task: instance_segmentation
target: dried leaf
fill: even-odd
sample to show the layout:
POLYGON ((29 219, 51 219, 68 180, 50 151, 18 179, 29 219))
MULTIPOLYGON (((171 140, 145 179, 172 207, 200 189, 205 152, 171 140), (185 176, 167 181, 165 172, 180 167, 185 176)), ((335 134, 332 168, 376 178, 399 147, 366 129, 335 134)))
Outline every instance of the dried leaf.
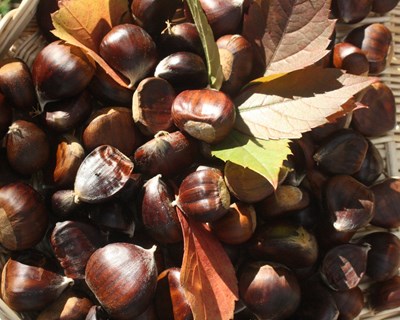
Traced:
POLYGON ((239 110, 235 127, 244 134, 261 139, 280 139, 285 138, 289 139, 300 138, 302 133, 328 122, 327 117, 342 110, 342 106, 354 95, 372 84, 377 79, 347 74, 340 70, 326 68, 310 67, 302 70, 295 71, 283 76, 264 83, 257 83, 248 87, 235 99, 235 103, 239 110))
POLYGON ((122 78, 102 59, 98 53, 100 43, 105 34, 114 26, 120 24, 128 11, 128 2, 125 0, 59 0, 59 10, 52 14, 52 20, 55 30, 51 30, 53 34, 70 44, 80 47, 90 56, 116 81, 122 86, 127 87, 126 81, 122 78))
POLYGON ((202 8, 200 4, 199 0, 186 0, 195 23, 203 46, 206 58, 209 77, 209 82, 211 87, 218 90, 221 88, 223 80, 222 65, 221 67, 220 60, 219 51, 215 41, 213 33, 202 8))
POLYGON ((329 19, 330 7, 331 1, 321 0, 254 0, 251 5, 244 21, 243 34, 256 48, 256 54, 262 58, 265 65, 265 75, 285 72, 289 72, 300 69, 313 64, 323 58, 330 51, 326 50, 330 42, 330 38, 334 30, 335 24, 335 20, 329 19), (260 30, 263 25, 265 30, 260 30))
POLYGON ((246 168, 246 167, 262 175, 273 185, 276 190, 279 180, 279 175, 283 162, 291 152, 289 145, 290 141, 286 139, 272 140, 262 140, 242 134, 234 129, 229 136, 221 143, 212 147, 212 155, 226 161, 230 161, 246 168))
POLYGON ((181 269, 181 283, 185 291, 185 294, 191 308, 195 320, 226 320, 233 319, 235 305, 235 301, 238 300, 238 285, 234 267, 218 239, 201 223, 187 218, 177 207, 179 219, 182 227, 184 239, 184 252, 183 261, 181 269))

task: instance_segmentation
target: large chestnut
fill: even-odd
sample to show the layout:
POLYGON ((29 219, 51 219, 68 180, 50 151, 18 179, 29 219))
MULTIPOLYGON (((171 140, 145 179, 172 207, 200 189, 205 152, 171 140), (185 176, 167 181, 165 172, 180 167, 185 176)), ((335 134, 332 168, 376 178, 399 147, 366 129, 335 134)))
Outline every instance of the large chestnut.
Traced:
POLYGON ((1 245, 10 250, 23 250, 33 247, 41 241, 45 233, 48 226, 48 212, 43 197, 34 189, 29 185, 22 182, 16 182, 3 186, 0 190, 0 226, 1 224, 0 241, 1 245))
POLYGON ((223 92, 211 89, 203 89, 199 90, 186 90, 177 95, 173 103, 171 112, 174 123, 179 129, 186 132, 195 138, 208 143, 213 144, 220 142, 231 132, 236 118, 236 110, 233 101, 223 92))
POLYGON ((113 27, 104 37, 100 43, 99 52, 106 62, 114 69, 129 79, 129 88, 133 88, 138 82, 146 77, 156 65, 157 59, 156 45, 150 35, 142 28, 136 25, 130 24, 122 24, 113 27))
POLYGON ((154 256, 154 249, 147 250, 132 244, 120 242, 109 244, 104 247, 97 250, 92 254, 87 263, 85 275, 85 279, 88 286, 106 311, 114 319, 132 319, 144 312, 151 302, 155 293, 157 281, 157 271, 154 256))
POLYGON ((89 58, 79 47, 73 46, 57 40, 47 45, 40 51, 36 57, 32 67, 32 77, 42 111, 48 102, 70 97, 74 96, 83 91, 89 83, 94 75, 95 69, 94 61, 89 58))

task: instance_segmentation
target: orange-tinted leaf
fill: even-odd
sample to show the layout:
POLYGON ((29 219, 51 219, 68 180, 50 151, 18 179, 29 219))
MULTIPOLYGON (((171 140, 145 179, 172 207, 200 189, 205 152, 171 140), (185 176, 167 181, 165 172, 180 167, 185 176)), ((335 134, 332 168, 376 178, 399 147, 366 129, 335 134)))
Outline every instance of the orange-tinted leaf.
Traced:
POLYGON ((183 287, 194 316, 194 320, 226 320, 233 319, 235 305, 235 301, 238 300, 238 286, 235 271, 230 260, 218 239, 201 223, 189 219, 177 208, 179 219, 182 227, 184 239, 184 252, 183 261, 181 269, 181 283, 183 287))
POLYGON ((335 20, 329 19, 330 5, 331 1, 323 0, 255 0, 252 3, 245 17, 243 29, 243 34, 256 48, 256 55, 262 58, 265 65, 265 75, 285 72, 289 72, 300 69, 313 64, 325 56, 329 52, 326 49, 329 44, 335 25, 335 20), (264 26, 264 30, 260 29, 264 26))
POLYGON ((120 84, 126 87, 127 85, 126 81, 122 78, 99 56, 98 52, 100 43, 105 34, 114 26, 122 22, 128 11, 128 2, 124 0, 59 0, 59 10, 52 14, 52 20, 55 30, 51 30, 56 36, 70 44, 80 47, 90 56, 115 80, 120 84))
POLYGON ((340 70, 326 68, 310 67, 305 69, 295 71, 271 81, 263 83, 257 83, 248 87, 236 98, 235 103, 239 110, 235 127, 240 131, 248 135, 261 139, 280 139, 284 138, 291 139, 301 137, 301 134, 328 122, 327 117, 343 110, 341 106, 356 94, 373 83, 377 79, 347 74, 340 70))

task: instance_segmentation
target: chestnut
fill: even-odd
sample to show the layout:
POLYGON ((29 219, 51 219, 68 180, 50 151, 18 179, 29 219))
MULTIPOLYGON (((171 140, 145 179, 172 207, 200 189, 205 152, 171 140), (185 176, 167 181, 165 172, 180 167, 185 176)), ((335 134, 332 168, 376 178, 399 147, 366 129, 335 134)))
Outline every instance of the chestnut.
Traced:
POLYGON ((342 22, 351 24, 359 22, 366 18, 370 12, 372 8, 372 4, 373 0, 332 0, 332 10, 335 16, 342 22))
POLYGON ((22 120, 15 120, 9 128, 6 138, 7 159, 14 170, 24 175, 30 175, 44 168, 48 162, 50 155, 50 145, 46 133, 38 126, 33 122, 22 120))
POLYGON ((299 305, 300 301, 300 289, 298 281, 292 271, 283 265, 276 263, 254 262, 247 262, 241 269, 238 276, 239 286, 239 294, 241 299, 248 309, 249 309, 260 319, 272 319, 281 320, 286 319, 293 314, 299 305))
POLYGON ((250 43, 246 38, 239 34, 228 34, 219 38, 216 42, 219 52, 222 69, 224 77, 224 80, 222 84, 221 90, 229 95, 229 96, 234 97, 246 83, 250 80, 250 76, 253 66, 253 50, 250 43))
POLYGON ((366 138, 356 131, 349 129, 341 129, 328 137, 319 147, 314 154, 313 158, 317 166, 318 167, 331 174, 346 174, 351 175, 359 171, 367 153, 368 145, 366 138))
POLYGON ((371 24, 363 25, 356 28, 349 32, 344 41, 352 44, 360 48, 365 54, 369 62, 369 74, 379 74, 384 71, 386 67, 391 61, 393 53, 393 39, 391 31, 382 23, 373 23, 371 24))
POLYGON ((84 279, 86 263, 91 255, 99 248, 105 245, 106 241, 105 237, 101 234, 99 229, 89 224, 76 221, 66 221, 62 222, 57 222, 52 230, 50 238, 50 243, 55 255, 63 269, 66 276, 72 279, 84 279))
POLYGON ((85 279, 88 286, 106 311, 113 319, 132 319, 144 312, 151 302, 155 293, 157 282, 157 271, 154 256, 155 248, 148 250, 142 248, 136 245, 121 242, 119 243, 111 243, 95 251, 90 257, 87 263, 85 275, 85 279))
POLYGON ((369 287, 367 299, 369 308, 370 308, 375 312, 379 312, 400 307, 400 275, 396 275, 388 280, 374 283, 369 287))
POLYGON ((86 125, 82 134, 82 140, 85 150, 89 152, 102 145, 108 145, 114 147, 127 156, 132 155, 134 151, 139 144, 140 139, 140 135, 136 127, 132 118, 132 113, 130 109, 123 107, 104 107, 93 112, 86 125))
POLYGON ((396 275, 400 266, 400 239, 395 234, 384 231, 377 231, 365 235, 358 239, 358 243, 368 243, 371 247, 368 253, 368 258, 366 274, 372 281, 384 281, 389 279, 396 275))
POLYGON ((0 190, 0 218, 2 231, 0 233, 0 244, 9 250, 22 250, 31 248, 40 242, 45 234, 48 226, 48 212, 43 198, 41 194, 29 185, 23 182, 16 182, 3 186, 0 190))
POLYGON ((373 0, 372 3, 372 11, 376 13, 383 14, 387 13, 392 10, 398 5, 399 1, 400 0, 373 0))
POLYGON ((177 95, 172 105, 171 115, 176 126, 182 131, 184 131, 197 139, 211 144, 215 144, 222 141, 231 131, 235 122, 236 116, 236 111, 234 103, 227 95, 220 91, 211 89, 203 89, 199 90, 186 90, 177 95))
POLYGON ((360 101, 362 104, 367 106, 369 108, 361 108, 354 111, 353 110, 351 126, 357 131, 366 136, 370 136, 374 137, 383 135, 394 129, 396 125, 396 107, 395 98, 391 88, 381 81, 379 81, 369 86, 365 91, 360 101), (375 120, 379 119, 379 121, 375 120))
POLYGON ((171 177, 178 174, 185 168, 189 167, 196 160, 199 153, 197 141, 189 136, 179 131, 175 131, 171 133, 161 131, 161 132, 155 135, 156 136, 135 150, 134 158, 135 167, 138 171, 150 176, 153 176, 159 174, 166 177, 171 177))
POLYGON ((241 244, 250 239, 255 231, 257 222, 256 217, 256 212, 253 205, 242 202, 236 202, 231 204, 227 213, 221 218, 209 223, 211 231, 215 234, 220 241, 227 244, 241 244))
POLYGON ((349 43, 344 42, 335 44, 333 51, 333 64, 335 68, 341 69, 351 74, 358 75, 368 75, 369 71, 369 63, 367 58, 364 52, 359 48, 349 43))
POLYGON ((99 52, 102 57, 110 66, 128 79, 129 79, 129 88, 133 88, 138 82, 148 76, 157 63, 157 57, 156 46, 150 35, 141 27, 133 24, 121 24, 115 26, 105 35, 100 44, 99 52))
POLYGON ((343 291, 335 291, 333 289, 330 293, 334 300, 339 312, 339 318, 337 319, 344 320, 352 320, 356 318, 362 311, 365 306, 364 298, 364 294, 360 287, 358 286, 351 289, 343 291))
POLYGON ((367 244, 349 244, 345 244, 336 246, 328 251, 324 257, 321 266, 321 276, 327 285, 334 290, 341 291, 351 289, 358 286, 366 271, 367 263, 367 257, 370 246, 367 244))
POLYGON ((138 85, 133 95, 132 102, 132 115, 135 123, 141 132, 146 135, 154 135, 161 131, 166 131, 171 132, 176 130, 172 119, 171 112, 172 104, 176 96, 175 91, 169 82, 161 78, 153 77, 142 79, 138 85))
POLYGON ((75 198, 75 194, 74 190, 66 189, 68 190, 58 190, 52 194, 50 202, 51 202, 51 206, 52 212, 57 218, 61 220, 70 219, 74 214, 79 212, 82 207, 82 202, 77 202, 75 198))
POLYGON ((212 222, 224 216, 228 212, 231 202, 231 198, 223 177, 223 174, 217 169, 212 169, 211 168, 193 172, 187 175, 181 183, 179 187, 178 196, 176 200, 176 205, 182 210, 184 214, 193 219, 203 222, 212 222))
POLYGON ((45 106, 48 102, 62 99, 74 96, 78 94, 85 89, 93 77, 95 70, 95 63, 78 47, 67 44, 61 41, 57 40, 44 47, 37 55, 32 66, 32 75, 33 81, 40 105, 41 111, 43 111, 45 106))
POLYGON ((0 66, 0 90, 5 96, 12 106, 19 110, 24 111, 33 112, 36 106, 37 101, 36 94, 30 70, 28 66, 22 59, 16 58, 9 58, 1 61, 0 66))
POLYGON ((385 163, 379 151, 375 145, 367 138, 368 145, 368 149, 364 160, 362 163, 360 170, 356 172, 353 176, 355 178, 364 185, 369 186, 376 182, 379 177, 384 173, 385 163))
POLYGON ((400 179, 391 178, 387 178, 370 187, 374 194, 375 200, 375 204, 374 215, 371 221, 372 225, 381 227, 386 228, 396 228, 400 226, 400 207, 398 201, 400 201, 400 179))
POLYGON ((143 194, 140 201, 141 215, 144 227, 151 237, 163 244, 179 242, 183 240, 181 227, 179 221, 176 210, 172 203, 173 203, 175 196, 172 189, 160 175, 156 175, 145 183, 143 187, 143 194))
POLYGON ((206 87, 208 83, 208 79, 207 68, 202 58, 198 55, 192 52, 180 51, 171 54, 161 60, 157 65, 154 74, 154 76, 162 78, 168 81, 174 88, 178 92, 190 89, 200 89, 206 87))
POLYGON ((73 283, 73 280, 65 277, 58 273, 51 260, 38 251, 32 250, 18 252, 10 257, 2 270, 1 287, 1 297, 9 307, 18 312, 39 311, 57 299, 65 289, 73 283))

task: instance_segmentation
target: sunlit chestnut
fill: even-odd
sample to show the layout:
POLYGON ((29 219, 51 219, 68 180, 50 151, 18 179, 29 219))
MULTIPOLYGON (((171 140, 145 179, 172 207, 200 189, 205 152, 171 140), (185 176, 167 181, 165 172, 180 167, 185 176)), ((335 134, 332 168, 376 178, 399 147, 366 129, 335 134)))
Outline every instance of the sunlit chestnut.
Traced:
POLYGON ((372 8, 372 4, 373 0, 332 0, 332 9, 335 16, 341 21, 347 23, 355 23, 359 22, 365 18, 370 12, 372 8))
POLYGON ((135 149, 140 143, 140 135, 134 123, 131 110, 124 107, 106 107, 95 111, 88 120, 88 123, 85 127, 82 136, 82 140, 85 150, 89 152, 102 145, 108 145, 112 146, 128 156, 132 155, 135 149))
POLYGON ((48 226, 48 212, 42 195, 28 184, 21 182, 16 182, 3 186, 0 190, 0 218, 2 231, 0 234, 0 241, 1 245, 10 250, 23 250, 33 247, 41 241, 45 233, 48 226))
POLYGON ((171 112, 172 104, 176 96, 175 91, 169 82, 161 78, 155 77, 149 77, 141 81, 138 85, 133 95, 132 102, 132 115, 135 123, 142 133, 146 135, 154 135, 161 131, 166 131, 171 132, 176 130, 172 119, 171 112))
POLYGON ((72 288, 69 288, 62 293, 56 300, 41 311, 36 320, 41 320, 58 319, 62 320, 69 319, 85 319, 89 311, 94 304, 87 295, 79 291, 72 288))
POLYGON ((32 67, 32 77, 42 111, 48 102, 71 97, 76 95, 85 89, 94 75, 95 69, 94 61, 85 54, 79 47, 73 46, 57 40, 47 45, 40 51, 36 57, 32 67))
POLYGON ((232 203, 227 213, 221 218, 214 221, 210 223, 210 227, 212 231, 217 237, 221 241, 228 244, 240 244, 245 242, 250 239, 255 231, 257 223, 256 216, 256 212, 253 206, 249 204, 242 202, 236 202, 232 203))
POLYGON ((79 167, 74 184, 75 201, 80 201, 88 203, 94 203, 105 202, 114 196, 118 191, 122 190, 128 181, 133 170, 134 165, 131 160, 120 151, 114 147, 107 145, 101 145, 87 155, 79 167))
POLYGON ((74 129, 79 125, 83 123, 87 119, 88 119, 92 111, 92 104, 91 97, 87 91, 83 91, 83 92, 74 97, 68 98, 63 99, 58 101, 47 104, 45 111, 43 114, 47 128, 55 131, 59 133, 62 133, 70 131, 74 129))
POLYGON ((198 55, 192 52, 180 51, 171 54, 167 56, 158 63, 155 70, 154 75, 168 81, 174 88, 178 92, 188 89, 200 89, 206 87, 208 82, 207 68, 202 58, 198 55))
POLYGON ((395 8, 399 2, 399 0, 373 0, 372 3, 372 11, 378 13, 382 14, 387 13, 395 8))
POLYGON ((158 48, 161 53, 162 58, 176 52, 185 51, 192 52, 200 56, 204 57, 204 52, 200 37, 196 25, 193 23, 187 22, 183 22, 168 27, 165 31, 160 34, 158 41, 158 48))
POLYGON ((400 207, 399 203, 400 199, 400 180, 393 178, 387 178, 372 186, 371 187, 375 197, 375 207, 373 219, 371 220, 371 224, 381 227, 386 228, 396 228, 400 226, 400 207))
POLYGON ((23 120, 15 120, 9 128, 6 138, 7 157, 10 164, 17 172, 27 175, 32 174, 44 168, 49 160, 50 150, 49 142, 46 133, 38 126, 34 123, 23 120))
POLYGON ((3 94, 0 93, 0 141, 6 134, 12 122, 13 118, 12 119, 13 115, 12 109, 10 105, 3 94))
POLYGON ((286 220, 276 220, 278 221, 269 222, 259 227, 250 241, 248 248, 250 255, 255 259, 267 261, 275 261, 283 264, 291 268, 303 268, 312 266, 316 262, 318 255, 318 246, 316 238, 312 232, 307 230, 303 227, 286 220))
POLYGON ((364 105, 368 107, 358 109, 353 112, 351 126, 360 133, 366 136, 372 136, 374 137, 384 135, 389 131, 394 129, 396 125, 396 104, 394 95, 390 87, 381 81, 380 81, 373 84, 367 88, 360 101, 364 105))
POLYGON ((178 217, 173 203, 175 196, 172 189, 160 175, 156 175, 144 184, 140 203, 141 217, 144 226, 148 233, 156 240, 161 243, 173 243, 182 241, 182 232, 178 217))
POLYGON ((222 217, 228 212, 231 202, 229 191, 224 181, 223 174, 217 170, 213 169, 206 169, 189 173, 184 179, 180 185, 178 195, 176 202, 177 206, 189 217, 196 220, 204 222, 212 222, 222 217))
POLYGON ((99 51, 100 54, 111 67, 129 79, 129 87, 132 88, 141 80, 148 76, 157 63, 157 57, 156 46, 150 35, 142 28, 136 25, 130 24, 121 24, 116 26, 115 26, 105 35, 100 44, 99 51))
POLYGON ((367 234, 358 239, 358 243, 367 243, 372 247, 368 253, 367 269, 366 274, 374 281, 384 281, 389 279, 396 275, 400 266, 400 240, 395 234, 383 231, 378 231, 367 234))
POLYGON ((334 290, 341 291, 351 289, 358 286, 366 271, 367 263, 367 257, 370 246, 367 244, 349 244, 351 243, 337 246, 328 251, 324 256, 321 267, 321 274, 326 284, 334 290))
POLYGON ((364 52, 359 48, 354 45, 344 42, 335 44, 333 51, 333 64, 335 68, 341 69, 346 71, 351 74, 358 75, 368 75, 369 69, 369 63, 367 58, 364 52))
POLYGON ((34 111, 36 106, 37 100, 32 78, 31 72, 26 62, 18 58, 9 58, 1 61, 0 66, 0 90, 5 96, 11 105, 17 109, 24 111, 34 111))
POLYGON ((77 221, 66 221, 62 222, 57 222, 52 230, 50 238, 50 243, 54 253, 60 264, 64 270, 64 274, 68 277, 74 279, 84 279, 85 275, 85 270, 86 264, 90 256, 99 248, 106 244, 106 240, 105 236, 101 234, 99 229, 89 224, 77 221))
POLYGON ((186 90, 177 95, 173 103, 171 112, 173 121, 179 129, 186 132, 193 137, 197 139, 211 144, 221 142, 231 131, 235 122, 236 116, 236 110, 233 101, 223 92, 211 89, 202 89, 200 90, 186 90))
POLYGON ((197 141, 179 131, 175 131, 171 133, 161 132, 137 149, 134 154, 134 160, 135 166, 138 171, 151 176, 159 174, 163 176, 170 177, 176 175, 189 166, 196 160, 199 153, 197 141))
POLYGON ((285 266, 277 263, 253 262, 249 262, 244 265, 239 272, 238 280, 239 282, 239 291, 240 297, 245 305, 260 319, 286 319, 293 314, 299 305, 300 301, 300 288, 297 280, 292 271, 285 266), (285 301, 284 306, 280 301, 285 301))
POLYGON ((158 317, 166 320, 183 319, 192 319, 193 315, 184 292, 180 279, 180 269, 176 267, 169 268, 160 273, 157 280, 157 289, 155 295, 155 307, 158 317))
POLYGON ((341 129, 328 137, 320 146, 316 151, 313 157, 318 167, 331 174, 347 174, 351 175, 355 173, 360 169, 367 152, 368 144, 366 138, 356 131, 349 129, 341 129))
POLYGON ((39 311, 57 299, 65 289, 73 283, 73 280, 68 278, 57 272, 55 264, 38 251, 28 250, 15 253, 11 258, 9 258, 2 271, 1 288, 1 297, 6 304, 15 311, 20 312, 39 311))
POLYGON ((336 291, 332 290, 330 292, 335 302, 339 312, 339 318, 337 319, 344 320, 352 320, 356 318, 361 312, 365 306, 364 298, 364 294, 362 290, 358 286, 351 289, 343 291, 336 291))
POLYGON ((221 90, 231 96, 234 97, 238 92, 249 80, 253 65, 253 51, 250 43, 246 38, 238 34, 232 34, 228 35, 225 35, 219 38, 216 42, 218 47, 224 79, 221 90))
POLYGON ((376 312, 380 312, 386 310, 388 310, 400 307, 400 276, 396 275, 390 279, 372 284, 368 289, 368 294, 367 299, 369 308, 376 312))
POLYGON ((342 232, 355 231, 363 227, 367 226, 373 217, 374 213, 374 204, 375 198, 373 192, 367 187, 351 176, 343 175, 337 175, 330 178, 325 185, 324 196, 324 205, 331 222, 335 229, 342 232))
POLYGON ((109 244, 95 251, 90 257, 86 267, 85 277, 86 283, 108 314, 115 319, 132 319, 144 312, 151 302, 155 293, 157 281, 157 271, 154 256, 154 248, 147 250, 135 245, 121 242, 109 244))
POLYGON ((131 13, 135 24, 141 27, 149 33, 153 38, 157 38, 161 32, 166 26, 166 21, 171 20, 176 10, 180 4, 180 0, 168 0, 170 1, 162 0, 133 0, 130 5, 131 13))
POLYGON ((365 54, 369 62, 369 74, 378 74, 385 70, 386 66, 391 62, 393 54, 393 39, 391 31, 382 23, 373 23, 371 24, 363 25, 356 28, 349 32, 343 42, 348 42, 360 48, 365 54))

